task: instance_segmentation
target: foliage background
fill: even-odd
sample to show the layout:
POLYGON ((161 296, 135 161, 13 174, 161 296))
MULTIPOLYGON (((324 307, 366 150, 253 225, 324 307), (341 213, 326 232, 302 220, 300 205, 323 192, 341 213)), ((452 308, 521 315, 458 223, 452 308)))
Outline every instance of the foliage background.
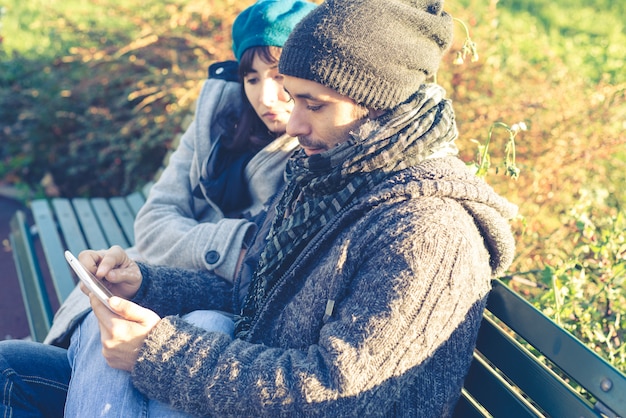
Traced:
MULTIPOLYGON (((518 242, 518 256, 504 280, 619 368, 626 371, 626 260, 625 232, 626 128, 626 3, 609 0, 460 0, 446 3, 450 12, 469 27, 472 41, 476 43, 479 59, 454 64, 456 53, 462 50, 465 33, 459 24, 452 50, 445 58, 437 78, 454 102, 461 137, 458 142, 465 162, 477 161, 477 150, 490 139, 489 155, 492 166, 487 178, 496 190, 520 206, 520 218, 513 223, 518 242), (502 174, 509 131, 493 128, 495 123, 510 126, 524 122, 528 129, 515 135, 517 166, 522 172, 516 181, 502 174)), ((37 196, 105 196, 130 193, 149 181, 187 124, 209 63, 230 58, 230 28, 235 15, 253 1, 215 0, 0 0, 0 183, 18 187, 24 200, 37 196)))

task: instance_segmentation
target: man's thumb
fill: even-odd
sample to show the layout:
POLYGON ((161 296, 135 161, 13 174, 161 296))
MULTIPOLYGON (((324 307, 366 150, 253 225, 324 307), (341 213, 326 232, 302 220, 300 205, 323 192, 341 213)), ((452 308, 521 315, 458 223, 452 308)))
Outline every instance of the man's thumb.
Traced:
POLYGON ((143 317, 141 314, 142 308, 134 303, 124 299, 116 296, 111 296, 108 301, 109 305, 115 313, 128 320, 136 322, 140 322, 143 317))
POLYGON ((160 321, 160 317, 154 312, 132 302, 117 296, 112 296, 108 301, 111 308, 114 312, 126 320, 152 328, 160 321))

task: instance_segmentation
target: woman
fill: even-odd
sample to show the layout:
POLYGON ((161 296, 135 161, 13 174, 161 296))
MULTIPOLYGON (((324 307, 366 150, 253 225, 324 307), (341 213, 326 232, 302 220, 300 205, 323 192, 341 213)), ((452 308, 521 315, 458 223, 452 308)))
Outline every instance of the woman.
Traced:
MULTIPOLYGON (((239 63, 238 78, 235 62, 217 63, 210 67, 210 77, 205 83, 199 97, 195 117, 159 179, 152 188, 148 199, 135 220, 135 246, 129 253, 136 259, 155 264, 194 269, 207 269, 232 282, 241 250, 254 232, 252 218, 260 212, 264 203, 283 182, 283 171, 287 158, 298 145, 296 140, 285 135, 285 126, 292 106, 283 90, 276 67, 281 47, 293 27, 315 5, 306 1, 261 1, 243 11, 234 22, 232 32, 234 56, 239 63), (254 63, 263 67, 253 71, 254 63), (244 85, 235 82, 239 78, 244 85)), ((77 287, 57 313, 52 328, 44 342, 67 348, 71 331, 90 309, 87 299, 77 287)))
MULTIPOLYGON (((155 264, 210 270, 231 282, 255 228, 252 219, 262 210, 264 202, 282 185, 285 162, 297 146, 297 141, 284 134, 292 105, 282 87, 282 79, 277 68, 280 49, 294 25, 316 5, 310 2, 289 0, 262 0, 243 11, 233 23, 233 51, 238 63, 240 83, 233 81, 231 63, 214 64, 200 95, 194 120, 185 133, 160 178, 152 188, 148 199, 135 221, 136 246, 131 251, 134 257, 155 264)), ((45 416, 61 416, 64 404, 53 401, 64 398, 71 371, 64 349, 48 347, 49 357, 40 356, 42 345, 13 341, 0 346, 0 368, 11 372, 14 377, 7 385, 23 402, 5 398, 4 411, 16 415, 23 411, 36 411, 45 416), (15 351, 22 353, 23 362, 5 363, 1 354, 15 351), (24 380, 20 376, 28 374, 42 378, 24 380), (29 355, 31 349, 40 354, 29 355), (36 356, 42 360, 40 364, 35 361, 36 356)), ((94 374, 83 377, 108 382, 106 365, 101 357, 96 322, 90 314, 81 322, 84 315, 75 315, 89 307, 87 298, 78 289, 55 317, 55 326, 46 340, 56 345, 67 346, 69 335, 67 322, 81 323, 70 351, 72 362, 86 361, 94 374)), ((191 313, 190 322, 226 332, 232 332, 232 320, 214 312, 191 313)), ((80 376, 72 376, 72 387, 81 388, 80 376)), ((115 414, 114 409, 104 405, 109 414, 115 414)), ((91 395, 83 399, 94 400, 91 395)))

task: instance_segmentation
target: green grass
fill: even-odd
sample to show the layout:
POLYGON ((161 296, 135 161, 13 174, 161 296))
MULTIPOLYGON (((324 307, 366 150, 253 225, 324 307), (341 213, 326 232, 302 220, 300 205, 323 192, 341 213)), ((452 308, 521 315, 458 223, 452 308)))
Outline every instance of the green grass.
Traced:
POLYGON ((90 37, 82 37, 79 33, 90 27, 102 27, 103 23, 108 27, 116 26, 124 30, 135 31, 132 23, 108 18, 106 13, 96 2, 91 3, 78 0, 58 1, 30 0, 26 1, 12 0, 3 1, 6 12, 4 19, 3 32, 5 36, 3 47, 7 55, 19 54, 27 58, 51 59, 69 53, 70 48, 74 45, 84 43, 84 47, 97 47, 101 40, 90 37))
MULTIPOLYGON (((581 75, 591 83, 596 83, 602 80, 612 83, 626 83, 626 71, 624 71, 624 58, 626 54, 626 3, 607 0, 595 0, 591 2, 585 0, 563 1, 533 0, 503 0, 497 3, 499 32, 501 37, 499 45, 517 55, 529 64, 537 65, 538 70, 553 73, 563 66, 581 75)), ((470 10, 485 10, 489 3, 471 0, 459 2, 470 10)))

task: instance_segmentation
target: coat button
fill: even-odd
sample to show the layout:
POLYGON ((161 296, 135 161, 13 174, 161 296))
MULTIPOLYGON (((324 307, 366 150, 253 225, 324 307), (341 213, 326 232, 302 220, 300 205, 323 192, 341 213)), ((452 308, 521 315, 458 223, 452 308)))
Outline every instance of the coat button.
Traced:
POLYGON ((220 258, 219 252, 212 250, 205 254, 205 261, 209 264, 215 264, 220 258))

